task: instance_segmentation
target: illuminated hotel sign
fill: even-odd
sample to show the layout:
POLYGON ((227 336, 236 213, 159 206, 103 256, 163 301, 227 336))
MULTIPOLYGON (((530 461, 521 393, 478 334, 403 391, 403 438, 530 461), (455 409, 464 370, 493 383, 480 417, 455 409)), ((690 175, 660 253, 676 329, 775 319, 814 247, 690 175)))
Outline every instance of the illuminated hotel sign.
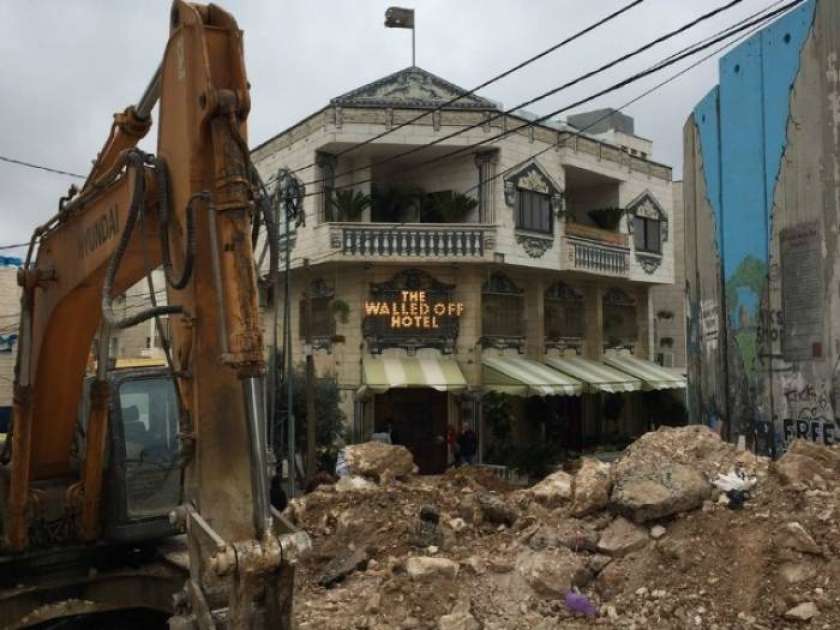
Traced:
POLYGON ((409 269, 397 273, 391 280, 371 285, 369 298, 364 304, 363 334, 369 350, 375 353, 389 347, 400 347, 412 352, 418 348, 426 347, 437 348, 445 352, 453 352, 458 333, 459 321, 465 310, 464 303, 453 300, 454 285, 441 283, 429 274, 419 269, 409 269))
POLYGON ((464 304, 460 302, 430 300, 426 291, 399 291, 399 301, 369 301, 365 303, 365 315, 370 316, 377 316, 387 318, 388 324, 391 329, 439 329, 444 317, 460 317, 464 310, 464 304))

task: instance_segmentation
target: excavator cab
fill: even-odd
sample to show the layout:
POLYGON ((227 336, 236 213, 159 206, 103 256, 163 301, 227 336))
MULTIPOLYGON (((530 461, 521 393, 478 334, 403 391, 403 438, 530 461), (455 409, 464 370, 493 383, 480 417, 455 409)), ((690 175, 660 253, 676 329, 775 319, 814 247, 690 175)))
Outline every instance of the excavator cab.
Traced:
MULTIPOLYGON (((179 447, 178 407, 174 385, 167 368, 118 368, 108 372, 110 394, 108 437, 105 473, 103 534, 106 539, 117 543, 146 541, 176 534, 177 530, 169 521, 169 513, 181 503, 181 455, 179 447)), ((84 448, 85 427, 93 377, 86 379, 77 432, 77 449, 81 453, 84 448)))

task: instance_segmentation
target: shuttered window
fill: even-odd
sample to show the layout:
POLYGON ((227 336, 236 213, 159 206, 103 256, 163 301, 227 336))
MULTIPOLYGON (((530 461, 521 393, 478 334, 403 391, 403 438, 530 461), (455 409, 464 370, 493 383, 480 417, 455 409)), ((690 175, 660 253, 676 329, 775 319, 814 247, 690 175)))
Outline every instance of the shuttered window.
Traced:
POLYGON ((547 233, 553 233, 553 224, 549 195, 519 188, 515 227, 519 229, 547 233))

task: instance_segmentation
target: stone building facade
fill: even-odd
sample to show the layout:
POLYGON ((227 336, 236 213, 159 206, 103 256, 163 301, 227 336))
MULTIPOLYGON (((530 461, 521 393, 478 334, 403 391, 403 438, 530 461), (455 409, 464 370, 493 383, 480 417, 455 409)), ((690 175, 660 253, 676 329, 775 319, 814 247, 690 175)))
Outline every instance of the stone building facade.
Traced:
MULTIPOLYGON (((499 434, 499 412, 514 419, 506 429, 520 445, 558 439, 571 447, 583 447, 608 436, 628 438, 645 430, 650 419, 644 408, 645 391, 685 387, 684 379, 654 365, 654 308, 650 289, 674 283, 675 242, 671 169, 641 156, 652 154, 649 141, 610 126, 586 133, 564 124, 529 124, 526 115, 505 115, 494 102, 471 94, 438 108, 465 91, 419 68, 413 66, 334 99, 327 106, 253 150, 253 158, 264 179, 271 180, 280 168, 291 169, 306 185, 302 221, 280 243, 291 247, 290 301, 293 361, 303 362, 304 341, 310 333, 317 375, 338 381, 344 412, 358 440, 388 428, 413 450, 422 470, 435 471, 446 465, 447 436, 469 425, 477 431, 486 456, 499 434), (634 152, 600 138, 603 134, 631 138, 634 152), (396 126, 426 113, 423 117, 387 134, 396 126)), ((267 309, 267 330, 273 325, 272 307, 283 308, 278 295, 267 309)))
POLYGON ((11 408, 13 400, 14 367, 16 358, 18 329, 20 314, 20 290, 17 283, 17 269, 20 263, 19 259, 0 257, 0 433, 4 432, 11 415, 11 408))

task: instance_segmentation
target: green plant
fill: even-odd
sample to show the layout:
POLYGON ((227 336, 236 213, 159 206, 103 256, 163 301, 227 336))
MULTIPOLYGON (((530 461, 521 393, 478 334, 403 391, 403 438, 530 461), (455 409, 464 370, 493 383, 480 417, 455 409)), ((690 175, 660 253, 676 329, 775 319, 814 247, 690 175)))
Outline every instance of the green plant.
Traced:
POLYGON ((561 452, 555 444, 542 442, 535 442, 512 449, 508 463, 518 474, 527 476, 531 479, 540 479, 552 472, 561 458, 561 452))
POLYGON ((478 206, 478 201, 474 198, 462 193, 454 193, 449 192, 446 194, 436 194, 435 198, 436 208, 438 213, 442 218, 444 222, 462 222, 470 212, 478 206))
POLYGON ((331 210, 331 219, 341 221, 356 221, 360 219, 365 210, 371 207, 372 203, 372 196, 357 190, 348 189, 334 191, 333 195, 329 198, 329 203, 331 210))
POLYGON ((407 218, 416 220, 420 216, 421 206, 421 199, 424 194, 422 190, 416 186, 397 185, 384 188, 372 187, 371 199, 372 217, 373 221, 386 222, 400 222, 407 218))
POLYGON ((510 460, 510 441, 512 437, 513 417, 508 396, 491 392, 484 395, 482 399, 482 404, 485 426, 492 436, 492 444, 485 454, 487 461, 494 464, 507 465, 510 460))
MULTIPOLYGON (((338 442, 345 430, 345 417, 340 408, 340 392, 336 378, 316 378, 315 383, 316 434, 316 450, 321 468, 329 472, 333 472, 339 447, 338 442)), ((294 370, 292 376, 293 398, 293 408, 295 419, 295 440, 296 448, 300 453, 305 451, 306 431, 305 368, 301 365, 294 370)), ((277 412, 274 419, 276 440, 285 438, 285 427, 284 420, 287 403, 287 384, 278 380, 276 397, 277 403, 277 412)), ((276 364, 283 365, 282 357, 278 355, 276 364)))
POLYGON ((350 310, 349 304, 344 300, 336 298, 331 301, 330 308, 336 320, 344 324, 348 322, 350 310))
POLYGON ((616 230, 621 219, 625 212, 624 208, 610 207, 589 210, 587 214, 600 228, 608 230, 616 230))

